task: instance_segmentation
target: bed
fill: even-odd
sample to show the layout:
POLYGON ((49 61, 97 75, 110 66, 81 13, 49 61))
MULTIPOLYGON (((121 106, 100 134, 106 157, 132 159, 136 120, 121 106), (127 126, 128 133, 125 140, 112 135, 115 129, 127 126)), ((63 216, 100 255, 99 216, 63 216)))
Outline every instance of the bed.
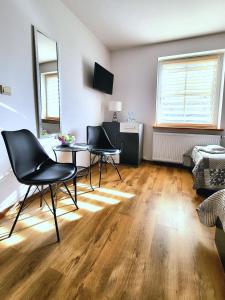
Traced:
POLYGON ((216 226, 215 239, 216 246, 222 263, 225 271, 225 215, 225 189, 218 191, 206 199, 198 206, 196 210, 198 214, 200 222, 205 225, 209 227, 216 226))
POLYGON ((194 163, 194 167, 192 171, 194 178, 194 187, 196 190, 201 189, 220 190, 225 188, 225 148, 221 146, 217 145, 210 145, 206 146, 194 146, 191 157, 194 163))

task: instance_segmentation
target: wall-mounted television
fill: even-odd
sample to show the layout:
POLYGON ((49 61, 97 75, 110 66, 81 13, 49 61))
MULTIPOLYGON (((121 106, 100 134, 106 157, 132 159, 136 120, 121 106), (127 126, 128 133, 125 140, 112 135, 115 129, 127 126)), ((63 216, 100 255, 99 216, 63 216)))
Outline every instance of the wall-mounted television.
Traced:
POLYGON ((113 90, 113 85, 114 75, 110 72, 104 68, 96 62, 95 61, 94 69, 93 88, 108 94, 112 94, 113 90))

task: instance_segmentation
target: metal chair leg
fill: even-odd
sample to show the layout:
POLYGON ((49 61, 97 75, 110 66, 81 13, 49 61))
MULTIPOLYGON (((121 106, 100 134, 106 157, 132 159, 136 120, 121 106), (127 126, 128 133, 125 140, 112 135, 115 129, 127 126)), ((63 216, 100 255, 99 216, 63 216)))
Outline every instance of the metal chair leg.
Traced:
POLYGON ((57 196, 58 189, 58 185, 56 182, 55 187, 55 189, 53 197, 54 197, 55 203, 54 201, 55 204, 56 209, 57 207, 57 201, 58 203, 57 199, 58 201, 57 196))
POLYGON ((102 160, 102 156, 100 156, 99 161, 99 189, 101 185, 102 170, 102 162, 103 164, 102 160))
POLYGON ((75 205, 78 210, 79 208, 77 204, 76 198, 74 199, 70 191, 65 182, 63 182, 64 185, 67 191, 71 198, 74 203, 74 205, 75 205))
POLYGON ((22 202, 17 215, 15 220, 10 231, 9 236, 9 237, 11 236, 13 232, 17 222, 20 214, 24 206, 29 193, 31 188, 31 187, 30 185, 25 195, 23 202, 22 202))
POLYGON ((116 170, 118 174, 121 181, 122 181, 122 178, 116 165, 114 160, 112 156, 111 155, 112 163, 111 162, 112 165, 116 170))
POLYGON ((75 202, 77 203, 77 180, 76 175, 73 179, 74 193, 75 202))
POLYGON ((95 154, 91 162, 91 166, 92 166, 96 157, 96 156, 95 154))
POLYGON ((55 225, 57 238, 58 243, 60 240, 59 232, 58 227, 56 212, 56 210, 54 200, 54 196, 53 192, 52 187, 50 184, 49 186, 51 194, 52 207, 53 211, 55 225))
POLYGON ((104 162, 105 167, 105 171, 107 174, 107 161, 104 162))
MULTIPOLYGON (((92 177, 91 172, 92 164, 91 155, 91 151, 90 154, 90 159, 89 164, 90 162, 89 169, 89 178, 90 186, 92 190, 93 192, 94 190, 94 189, 92 185, 92 177)), ((94 160, 96 156, 97 155, 95 155, 94 160)))
POLYGON ((43 201, 43 184, 41 187, 41 196, 40 203, 40 207, 42 207, 43 201))

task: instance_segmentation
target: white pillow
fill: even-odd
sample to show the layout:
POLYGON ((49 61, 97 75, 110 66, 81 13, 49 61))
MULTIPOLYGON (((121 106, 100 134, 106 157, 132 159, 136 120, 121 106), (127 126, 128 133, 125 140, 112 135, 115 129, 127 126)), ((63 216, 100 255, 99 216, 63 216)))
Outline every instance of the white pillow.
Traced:
POLYGON ((203 201, 196 210, 198 214, 200 222, 205 225, 211 227, 211 226, 215 226, 216 224, 217 217, 219 217, 223 227, 224 232, 225 230, 225 189, 224 189, 215 193, 203 201))

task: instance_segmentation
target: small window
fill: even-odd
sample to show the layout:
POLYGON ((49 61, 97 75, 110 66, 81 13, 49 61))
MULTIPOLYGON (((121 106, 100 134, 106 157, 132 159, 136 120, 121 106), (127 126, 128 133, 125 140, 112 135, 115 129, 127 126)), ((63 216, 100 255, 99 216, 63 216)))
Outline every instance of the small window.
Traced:
POLYGON ((223 54, 216 55, 208 55, 182 58, 178 59, 165 59, 159 60, 157 96, 156 126, 193 127, 215 128, 219 127, 220 121, 221 108, 220 107, 222 70, 223 60, 223 54))
POLYGON ((55 121, 59 120, 59 113, 60 115, 59 106, 59 101, 58 80, 58 74, 56 73, 43 73, 42 76, 42 87, 43 85, 42 94, 43 101, 42 106, 43 104, 42 111, 42 119, 49 120, 55 120, 55 121))

